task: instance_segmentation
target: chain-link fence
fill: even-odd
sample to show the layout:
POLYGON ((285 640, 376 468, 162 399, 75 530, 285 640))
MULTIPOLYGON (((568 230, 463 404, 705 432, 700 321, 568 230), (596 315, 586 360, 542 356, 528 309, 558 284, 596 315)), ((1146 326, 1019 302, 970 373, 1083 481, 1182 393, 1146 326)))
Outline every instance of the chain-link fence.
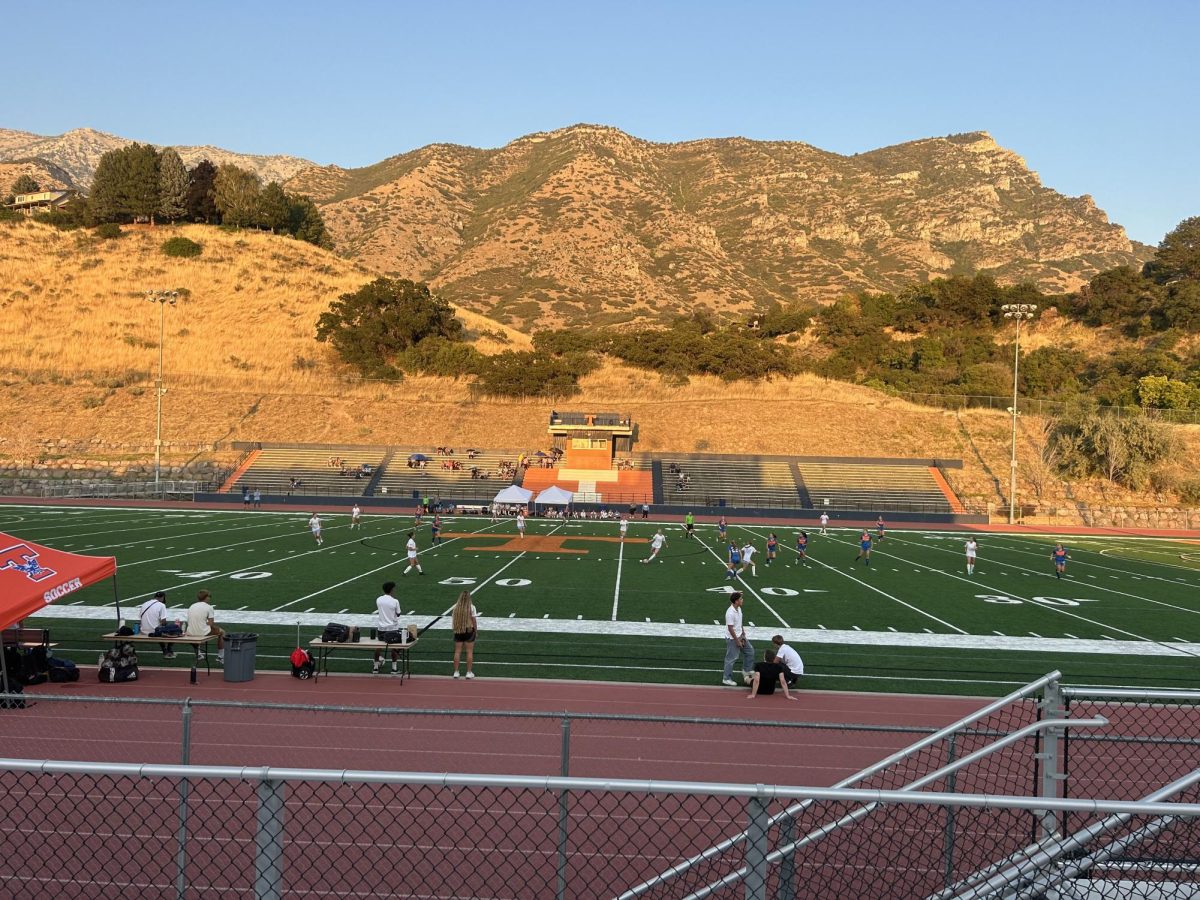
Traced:
POLYGON ((1200 803, 1092 803, 1052 800, 1057 812, 1084 808, 1101 814, 1105 828, 1009 851, 1006 835, 1025 832, 1047 801, 971 795, 825 790, 741 784, 512 778, 421 773, 221 767, 148 766, 0 760, 0 785, 24 813, 0 832, 0 881, 12 896, 92 897, 96 896, 199 897, 233 894, 259 898, 314 897, 611 898, 709 845, 732 828, 744 827, 751 835, 734 861, 746 870, 737 880, 712 890, 693 876, 655 890, 654 897, 899 898, 932 896, 1001 896, 999 889, 1038 885, 1037 897, 1094 874, 1133 847, 1141 861, 1137 891, 1126 868, 1105 897, 1146 897, 1144 883, 1153 882, 1156 897, 1191 896, 1195 886, 1181 877, 1200 840, 1200 803), (799 805, 806 811, 796 827, 810 831, 870 809, 853 827, 812 842, 800 858, 783 857, 773 849, 788 840, 778 812, 799 805))
POLYGON ((269 897, 320 895, 475 897, 993 897, 1194 897, 1200 868, 1200 692, 1061 687, 1054 672, 939 730, 671 717, 328 707, 26 695, 26 708, 0 712, 3 755, 40 761, 0 763, 0 780, 15 812, 0 833, 0 889, 67 897, 136 890, 149 896, 201 896, 221 889, 269 897), (713 743, 727 741, 758 757, 815 752, 826 740, 850 771, 855 759, 881 760, 844 777, 830 790, 731 785, 721 780, 735 769, 713 743), (620 781, 632 760, 655 761, 650 782, 620 781), (44 761, 94 758, 98 745, 120 765, 44 761), (497 774, 465 776, 391 773, 477 770, 491 766, 497 774), (145 768, 144 763, 180 763, 207 768, 145 768), (332 761, 356 771, 323 771, 332 761))

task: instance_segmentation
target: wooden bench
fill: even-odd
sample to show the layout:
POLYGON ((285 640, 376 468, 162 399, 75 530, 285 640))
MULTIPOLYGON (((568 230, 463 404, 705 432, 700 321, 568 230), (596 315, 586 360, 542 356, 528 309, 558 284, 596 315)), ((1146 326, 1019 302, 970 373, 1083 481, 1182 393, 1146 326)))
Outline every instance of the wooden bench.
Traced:
POLYGON ((318 680, 321 674, 328 676, 328 661, 331 654, 336 650, 381 651, 398 651, 400 684, 411 675, 410 652, 419 640, 415 635, 415 626, 409 626, 407 631, 408 639, 405 643, 387 643, 377 639, 363 638, 355 642, 330 642, 315 638, 310 641, 310 646, 316 653, 316 664, 314 672, 314 680, 318 680))
POLYGON ((211 654, 206 651, 201 657, 201 648, 209 642, 216 639, 218 635, 213 633, 200 637, 186 635, 174 636, 156 636, 140 634, 134 635, 121 635, 115 632, 102 635, 102 640, 110 641, 118 645, 122 643, 141 644, 151 643, 172 645, 176 644, 191 645, 194 651, 197 664, 202 658, 206 664, 206 674, 211 675, 211 654))
POLYGON ((50 642, 50 633, 48 629, 34 628, 9 628, 0 633, 0 644, 16 647, 20 649, 33 649, 39 647, 49 649, 58 645, 50 642))

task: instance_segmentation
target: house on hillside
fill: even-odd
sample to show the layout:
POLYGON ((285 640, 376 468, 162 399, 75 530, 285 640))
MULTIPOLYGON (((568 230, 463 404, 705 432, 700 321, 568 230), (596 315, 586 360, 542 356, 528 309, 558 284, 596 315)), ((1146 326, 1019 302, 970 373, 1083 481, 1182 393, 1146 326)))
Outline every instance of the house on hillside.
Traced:
POLYGON ((48 212, 61 209, 79 200, 79 195, 77 191, 69 189, 63 190, 50 190, 19 194, 15 195, 12 203, 5 205, 9 208, 30 215, 39 212, 48 212))

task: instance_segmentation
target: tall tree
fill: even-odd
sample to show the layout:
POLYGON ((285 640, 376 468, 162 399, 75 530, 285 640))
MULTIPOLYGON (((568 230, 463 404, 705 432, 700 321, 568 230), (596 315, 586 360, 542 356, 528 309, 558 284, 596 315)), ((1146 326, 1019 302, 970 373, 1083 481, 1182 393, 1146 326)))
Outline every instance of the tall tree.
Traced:
POLYGON ((130 215, 136 220, 148 220, 153 224, 159 208, 159 153, 153 146, 134 143, 125 149, 128 161, 128 177, 125 197, 130 215))
POLYGON ((187 212, 187 205, 189 182, 188 173, 176 149, 168 147, 162 150, 159 159, 159 199, 158 214, 164 221, 176 221, 184 217, 187 212))
POLYGON ((37 181, 31 176, 27 174, 21 174, 13 183, 9 192, 14 195, 21 194, 34 193, 39 191, 40 187, 37 181))
POLYGON ((272 181, 263 189, 259 198, 257 213, 257 224, 269 229, 274 233, 281 233, 289 231, 290 219, 290 211, 287 197, 278 182, 272 181))
POLYGON ((215 203, 215 181, 217 173, 216 166, 207 159, 202 159, 188 174, 188 187, 186 199, 186 210, 188 219, 195 222, 213 223, 217 221, 218 213, 215 203))
POLYGON ((309 197, 302 195, 288 195, 289 207, 289 231, 296 238, 327 249, 332 249, 333 244, 318 207, 309 197))
POLYGON ((239 227, 251 225, 256 221, 260 192, 260 183, 258 177, 252 173, 231 164, 223 164, 218 168, 215 184, 215 203, 224 224, 239 227))
POLYGON ((1155 259, 1145 265, 1144 273, 1160 284, 1165 284, 1178 279, 1200 280, 1200 216, 1184 219, 1174 230, 1167 234, 1159 245, 1155 259))

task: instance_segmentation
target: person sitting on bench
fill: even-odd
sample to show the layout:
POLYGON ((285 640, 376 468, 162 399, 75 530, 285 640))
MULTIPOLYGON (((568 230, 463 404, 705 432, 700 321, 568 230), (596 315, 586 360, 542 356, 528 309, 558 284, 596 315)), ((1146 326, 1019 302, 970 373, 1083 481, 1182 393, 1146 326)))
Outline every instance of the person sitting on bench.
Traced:
MULTIPOLYGON (((217 634, 217 662, 223 666, 224 658, 224 631, 214 623, 215 611, 210 603, 211 593, 207 590, 200 590, 197 594, 197 600, 189 608, 187 614, 187 625, 185 630, 184 637, 205 637, 211 634, 217 634)), ((205 654, 202 649, 198 649, 197 660, 203 660, 205 654)))

